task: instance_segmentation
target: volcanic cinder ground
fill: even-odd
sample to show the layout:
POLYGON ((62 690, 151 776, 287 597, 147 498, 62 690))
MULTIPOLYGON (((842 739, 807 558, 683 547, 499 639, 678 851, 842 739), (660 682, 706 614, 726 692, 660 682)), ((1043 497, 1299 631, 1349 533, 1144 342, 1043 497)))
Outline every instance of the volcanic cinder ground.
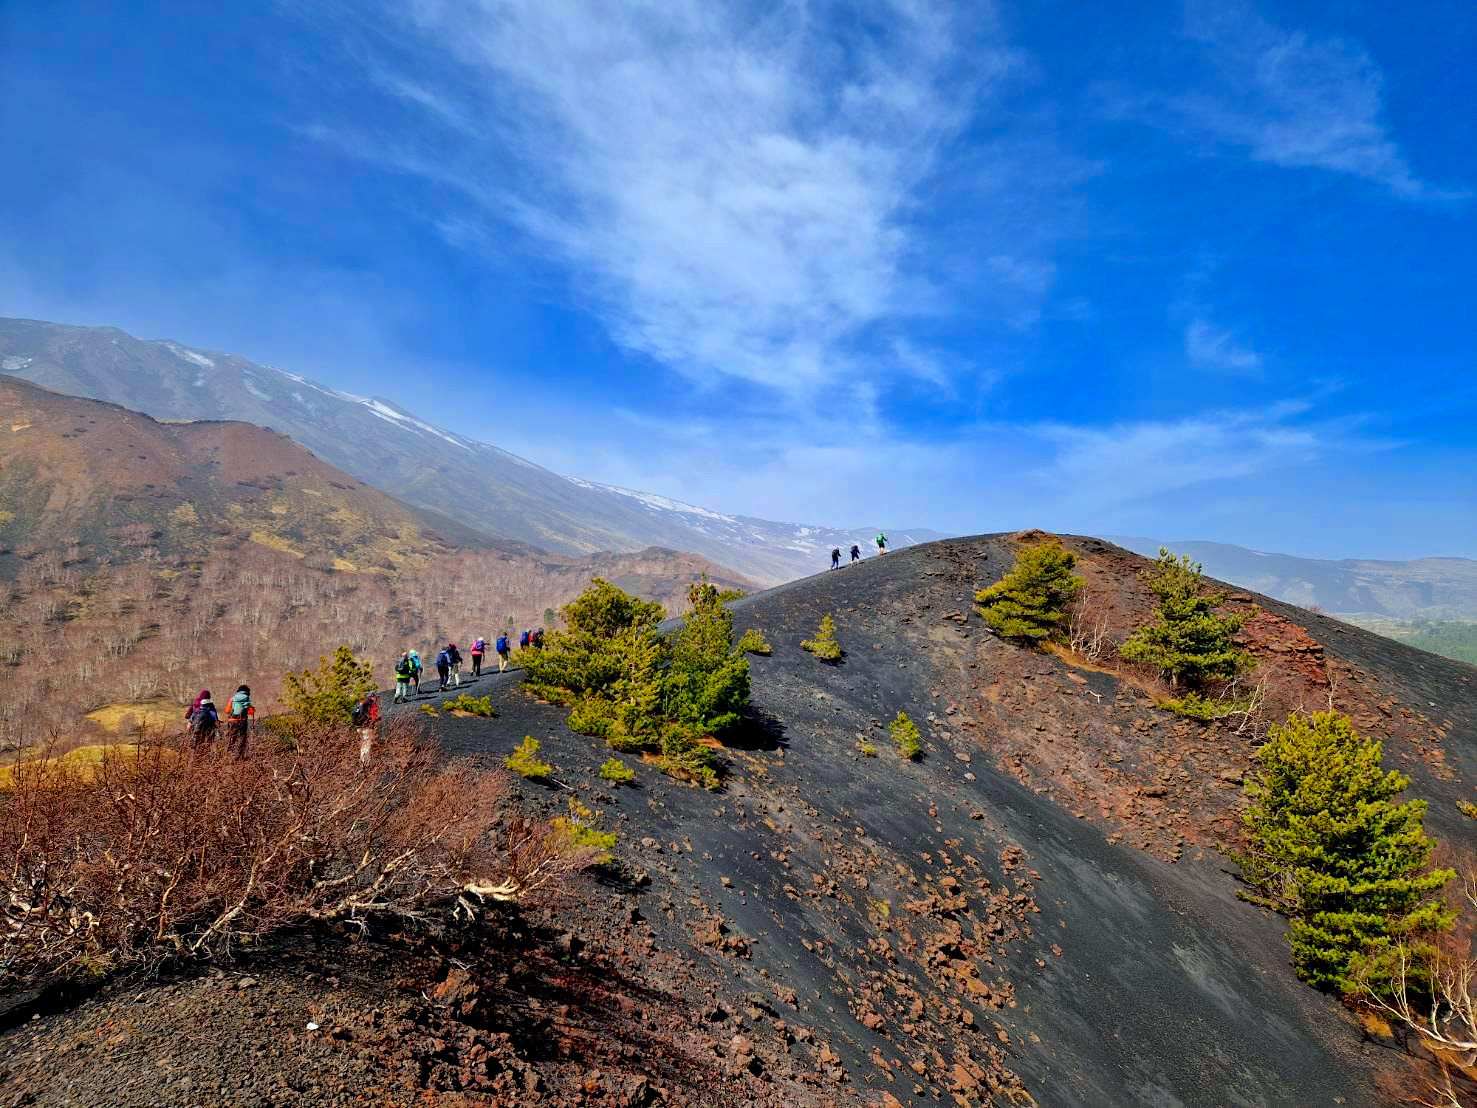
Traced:
MULTIPOLYGON (((1281 921, 1238 900, 1233 869, 1214 848, 1233 828, 1255 736, 1180 720, 1154 707, 1142 683, 1001 642, 972 613, 972 593, 1008 569, 1017 538, 989 536, 929 544, 805 579, 735 603, 736 630, 759 627, 775 650, 753 660, 753 720, 723 753, 730 769, 719 793, 682 786, 635 759, 636 785, 612 789, 595 774, 610 751, 564 727, 562 710, 527 698, 514 675, 486 677, 468 691, 493 697, 497 719, 436 717, 447 752, 496 763, 527 734, 539 738, 557 781, 515 784, 525 802, 555 814, 574 792, 620 834, 616 861, 585 883, 580 899, 499 934, 462 933, 439 954, 398 936, 316 944, 247 964, 251 979, 188 976, 142 992, 114 990, 7 1034, 9 1103, 81 1104, 107 1087, 119 1103, 359 1103, 371 1087, 375 1102, 672 1104, 1376 1105, 1408 1074, 1393 1043, 1370 1036, 1334 1001, 1294 981, 1281 921), (893 751, 886 726, 903 709, 920 725, 926 754, 912 763, 893 751), (825 665, 798 646, 831 613, 846 657, 825 665), (219 1023, 229 1037, 161 1033, 193 1019, 219 1023), (315 1002, 329 1024, 309 1033, 299 1015, 315 1002), (299 1058, 314 1058, 327 1079, 304 1083, 299 1058)), ((1274 708, 1323 707, 1331 693, 1431 801, 1431 830, 1470 849, 1474 837, 1455 809, 1477 771, 1477 671, 1286 606, 1236 593, 1229 603, 1263 608, 1246 630, 1274 708)), ((1137 558, 1098 540, 1068 539, 1118 636, 1148 609, 1137 558)))

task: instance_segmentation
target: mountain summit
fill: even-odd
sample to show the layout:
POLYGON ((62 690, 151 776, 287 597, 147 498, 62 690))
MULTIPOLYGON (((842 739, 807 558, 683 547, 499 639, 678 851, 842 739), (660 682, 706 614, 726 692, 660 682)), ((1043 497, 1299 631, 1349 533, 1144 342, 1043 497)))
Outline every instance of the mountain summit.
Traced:
MULTIPOLYGON (((200 350, 165 340, 140 340, 116 328, 71 326, 30 320, 0 319, 0 371, 64 392, 124 405, 160 419, 237 420, 278 429, 333 465, 370 484, 485 533, 520 540, 556 553, 583 554, 603 550, 631 552, 655 545, 705 555, 756 580, 773 584, 820 569, 832 547, 871 542, 873 528, 847 530, 783 523, 710 511, 666 498, 562 476, 496 447, 438 428, 385 399, 355 396, 325 387, 302 376, 252 362, 237 355, 200 350)), ((895 547, 939 537, 934 531, 888 531, 895 547)))

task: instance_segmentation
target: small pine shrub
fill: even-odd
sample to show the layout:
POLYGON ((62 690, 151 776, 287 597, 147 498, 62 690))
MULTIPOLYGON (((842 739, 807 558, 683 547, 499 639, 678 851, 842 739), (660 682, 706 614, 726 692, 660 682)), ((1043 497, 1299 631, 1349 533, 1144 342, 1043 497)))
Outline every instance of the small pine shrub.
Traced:
POLYGON ((1477 804, 1466 801, 1457 801, 1458 810, 1464 815, 1470 819, 1477 820, 1477 804))
POLYGON ((437 718, 439 714, 438 710, 433 706, 429 704, 423 704, 419 706, 419 711, 428 717, 437 718))
POLYGON ((1068 622, 1071 607, 1084 581, 1072 573, 1076 561, 1075 556, 1053 541, 1025 547, 1019 551, 1011 570, 997 583, 977 592, 975 598, 980 613, 986 624, 1003 637, 1029 644, 1037 644, 1057 639, 1068 622))
POLYGON ((636 775, 634 771, 618 758, 612 757, 600 766, 599 771, 600 778, 614 785, 619 786, 629 784, 634 781, 636 775))
POLYGON ((470 715, 482 718, 490 718, 495 717, 497 713, 492 704, 490 696, 474 697, 467 694, 461 694, 456 697, 444 701, 442 705, 443 709, 450 712, 459 711, 465 712, 470 715))
POLYGON ((550 821, 563 849, 575 851, 592 851, 597 852, 592 864, 604 864, 610 860, 610 852, 618 841, 618 835, 614 832, 600 830, 595 825, 597 817, 595 812, 572 795, 568 801, 568 814, 550 821))
POLYGON ((904 710, 899 712, 890 726, 890 736, 899 754, 906 759, 915 760, 922 756, 923 750, 920 731, 904 710))
POLYGON ((317 672, 305 670, 298 674, 287 674, 284 681, 283 701, 292 713, 305 723, 335 725, 348 723, 355 705, 377 689, 371 664, 356 657, 348 645, 339 645, 331 657, 321 657, 317 672))
POLYGON ((1119 650, 1127 660, 1150 663, 1169 676, 1176 688, 1183 682, 1193 689, 1215 680, 1226 681, 1255 666, 1254 659, 1232 640, 1245 623, 1249 614, 1217 615, 1213 610, 1227 599, 1224 592, 1205 592, 1201 567, 1184 554, 1177 558, 1163 547, 1147 582, 1159 599, 1154 622, 1134 630, 1119 650))
POLYGON ((842 659, 843 653, 835 634, 835 626, 833 618, 829 613, 822 617, 815 637, 801 642, 802 648, 813 654, 819 660, 830 663, 837 663, 842 659))
POLYGON ((772 654, 772 648, 759 628, 748 628, 739 639, 736 645, 736 650, 743 653, 748 653, 765 656, 772 654))
POLYGON ((539 741, 531 736, 526 736, 522 743, 504 760, 504 765, 510 770, 527 779, 539 779, 548 777, 554 771, 554 766, 537 757, 541 746, 539 741))
POLYGON ((712 751, 697 742, 698 736, 689 728, 680 724, 673 724, 664 728, 660 742, 660 753, 657 758, 658 767, 669 776, 694 783, 711 790, 719 788, 721 783, 712 751))
POLYGON ((1348 994, 1354 987, 1355 963, 1374 964, 1397 942, 1409 942, 1448 928, 1453 920, 1439 894, 1455 872, 1428 869, 1435 843, 1423 831, 1424 801, 1394 802, 1409 782, 1400 772, 1383 770, 1381 742, 1360 738, 1348 718, 1334 712, 1291 716, 1285 725, 1273 727, 1256 756, 1259 769, 1247 778, 1244 790, 1250 803, 1242 818, 1249 848, 1232 856, 1251 891, 1242 898, 1287 916, 1294 967, 1299 978, 1316 987, 1348 994))
POLYGON ((874 758, 878 756, 878 749, 875 744, 864 738, 858 740, 857 748, 859 753, 866 757, 874 758))

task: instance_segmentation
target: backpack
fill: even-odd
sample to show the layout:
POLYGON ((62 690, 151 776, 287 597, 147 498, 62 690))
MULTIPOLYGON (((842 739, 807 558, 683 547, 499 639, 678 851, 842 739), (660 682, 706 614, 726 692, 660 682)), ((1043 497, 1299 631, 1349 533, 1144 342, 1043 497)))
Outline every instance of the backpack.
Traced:
POLYGON ((451 663, 450 656, 446 650, 442 650, 437 656, 436 661, 437 668, 449 667, 451 663))
POLYGON ((508 650, 508 640, 506 636, 499 636, 496 642, 496 651, 500 654, 505 654, 508 650))
POLYGON ((485 640, 479 638, 472 644, 472 653, 477 654, 481 654, 485 652, 485 640))
POLYGON ((524 648, 528 647, 530 639, 529 632, 525 631, 520 634, 519 645, 524 648))
POLYGON ((197 735, 214 730, 218 722, 218 716, 213 706, 203 704, 190 714, 190 731, 197 735))
POLYGON ((367 700, 363 700, 356 704, 352 711, 351 718, 352 724, 357 727, 361 727, 368 723, 369 719, 369 704, 367 700))

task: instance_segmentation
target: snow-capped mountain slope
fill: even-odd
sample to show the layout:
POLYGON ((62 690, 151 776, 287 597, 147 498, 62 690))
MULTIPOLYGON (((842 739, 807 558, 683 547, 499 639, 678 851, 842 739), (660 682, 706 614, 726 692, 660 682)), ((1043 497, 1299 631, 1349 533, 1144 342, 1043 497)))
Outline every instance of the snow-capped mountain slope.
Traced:
MULTIPOLYGON (((333 465, 378 488, 488 534, 519 540, 556 552, 633 551, 655 545, 701 554, 763 583, 776 583, 824 568, 831 548, 857 542, 868 550, 876 529, 835 530, 728 515, 661 497, 564 477, 501 449, 437 428, 387 399, 352 395, 322 386, 302 376, 239 357, 161 340, 140 340, 115 328, 74 326, 0 318, 0 371, 67 393, 116 403, 162 419, 239 419, 283 432, 333 465)), ((942 537, 931 531, 887 531, 893 546, 942 537)))

